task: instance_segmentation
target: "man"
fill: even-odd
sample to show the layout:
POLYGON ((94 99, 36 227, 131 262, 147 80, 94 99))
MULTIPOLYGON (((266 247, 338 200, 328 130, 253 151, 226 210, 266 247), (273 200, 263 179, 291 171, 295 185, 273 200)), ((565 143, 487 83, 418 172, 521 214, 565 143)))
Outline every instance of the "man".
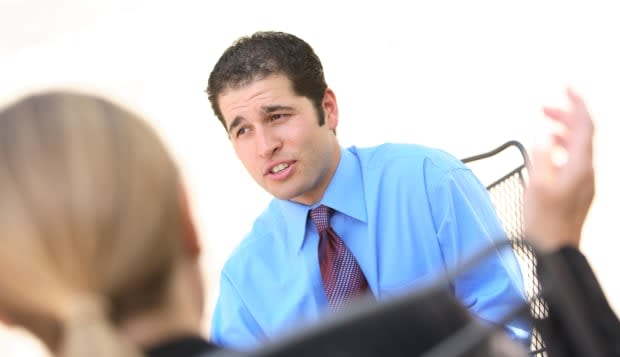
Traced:
MULTIPOLYGON (((213 316, 212 333, 215 342, 227 346, 248 347, 277 336, 288 329, 316 319, 330 310, 339 310, 350 300, 365 293, 384 299, 423 285, 495 240, 506 239, 485 189, 471 172, 458 160, 443 151, 415 145, 387 144, 371 148, 341 148, 335 135, 339 117, 335 94, 326 84, 320 60, 308 44, 293 35, 276 32, 261 32, 239 40, 224 52, 211 73, 207 90, 213 110, 226 129, 236 154, 255 181, 275 198, 256 220, 252 230, 230 257, 222 271, 220 296, 213 316)), ((462 303, 483 320, 497 322, 513 307, 524 302, 523 283, 516 259, 509 250, 498 253, 473 269, 464 272, 449 288, 462 303)), ((507 328, 514 337, 527 338, 528 330, 525 324, 514 323, 507 328)))

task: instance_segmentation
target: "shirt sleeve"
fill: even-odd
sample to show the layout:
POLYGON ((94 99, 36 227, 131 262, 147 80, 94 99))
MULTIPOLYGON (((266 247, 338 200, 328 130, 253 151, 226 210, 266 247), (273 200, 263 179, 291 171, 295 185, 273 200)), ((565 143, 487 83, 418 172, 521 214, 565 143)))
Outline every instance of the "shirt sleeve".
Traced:
POLYGON ((549 309, 549 313, 546 319, 536 321, 539 329, 542 333, 550 355, 566 356, 583 355, 585 351, 594 347, 599 351, 588 351, 588 355, 620 356, 620 320, 611 308, 599 283, 587 260, 579 250, 571 247, 564 247, 550 254, 542 255, 539 259, 538 270, 544 293, 545 300, 549 309))
MULTIPOLYGON (((437 174, 429 186, 429 200, 443 258, 448 269, 458 266, 486 247, 497 241, 507 239, 486 189, 469 169, 461 166, 437 174)), ((520 268, 514 252, 506 245, 481 261, 472 268, 460 273, 453 283, 453 290, 458 299, 477 316, 484 320, 497 324, 512 310, 526 303, 524 284, 520 268)), ((505 326, 510 336, 526 344, 529 339, 531 329, 526 319, 514 321, 505 326)))
POLYGON ((213 343, 220 346, 237 349, 250 349, 254 347, 264 340, 264 335, 262 330, 246 306, 242 298, 228 276, 223 272, 221 276, 220 288, 220 292, 213 315, 211 325, 211 336, 213 343))

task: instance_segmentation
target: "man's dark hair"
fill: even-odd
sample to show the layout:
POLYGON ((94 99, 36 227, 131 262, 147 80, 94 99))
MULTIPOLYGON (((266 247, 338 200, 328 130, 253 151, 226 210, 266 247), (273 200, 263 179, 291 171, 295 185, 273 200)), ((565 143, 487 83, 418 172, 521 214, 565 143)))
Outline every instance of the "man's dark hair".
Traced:
POLYGON ((280 32, 257 32, 249 36, 241 37, 230 46, 221 56, 210 74, 206 91, 214 113, 226 129, 226 124, 217 100, 219 95, 224 91, 242 87, 254 81, 262 79, 274 74, 284 74, 291 82, 295 94, 309 98, 313 104, 319 116, 319 125, 323 125, 325 120, 321 104, 327 87, 321 62, 310 45, 301 39, 291 34, 280 32))

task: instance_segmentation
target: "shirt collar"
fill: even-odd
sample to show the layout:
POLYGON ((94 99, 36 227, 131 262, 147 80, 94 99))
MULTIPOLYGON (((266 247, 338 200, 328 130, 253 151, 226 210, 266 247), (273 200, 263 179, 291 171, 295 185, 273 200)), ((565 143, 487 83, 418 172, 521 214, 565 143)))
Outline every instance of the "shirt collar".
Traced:
POLYGON ((348 150, 341 149, 340 160, 335 173, 322 199, 314 205, 309 206, 286 200, 279 200, 282 210, 287 221, 287 225, 288 237, 294 242, 294 245, 298 250, 302 248, 305 238, 309 210, 323 204, 332 208, 338 212, 363 222, 367 222, 367 216, 364 189, 361 168, 356 156, 348 150))

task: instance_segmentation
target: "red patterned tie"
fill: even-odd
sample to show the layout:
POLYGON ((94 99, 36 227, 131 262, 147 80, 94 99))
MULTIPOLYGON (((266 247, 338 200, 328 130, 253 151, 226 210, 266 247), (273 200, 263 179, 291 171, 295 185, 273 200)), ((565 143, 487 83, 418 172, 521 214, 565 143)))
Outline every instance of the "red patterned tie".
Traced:
POLYGON ((322 279, 329 306, 333 310, 339 310, 352 298, 364 294, 368 289, 368 283, 355 258, 346 246, 342 240, 331 227, 329 223, 330 218, 334 211, 326 206, 322 205, 310 211, 310 217, 316 226, 320 236, 319 247, 319 261, 322 279))

